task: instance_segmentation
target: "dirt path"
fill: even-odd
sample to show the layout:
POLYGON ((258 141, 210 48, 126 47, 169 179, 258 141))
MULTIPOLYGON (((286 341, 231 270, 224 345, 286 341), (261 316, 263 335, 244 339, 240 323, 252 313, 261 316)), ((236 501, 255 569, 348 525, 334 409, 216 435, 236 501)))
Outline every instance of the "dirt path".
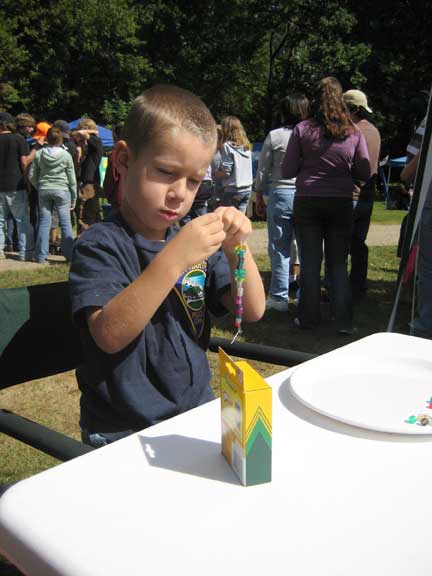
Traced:
MULTIPOLYGON (((397 245, 400 231, 400 225, 371 225, 366 243, 370 246, 397 245)), ((254 230, 249 240, 249 244, 253 253, 258 254, 262 254, 267 252, 267 229, 264 228, 254 230)))
MULTIPOLYGON (((0 273, 7 271, 17 271, 25 269, 32 270, 30 269, 36 270, 41 269, 43 266, 34 262, 23 262, 19 261, 18 257, 18 253, 7 253, 6 256, 7 256, 5 260, 0 260, 0 273)), ((48 261, 50 265, 55 265, 61 263, 65 263, 65 258, 61 256, 55 256, 49 255, 48 261)))

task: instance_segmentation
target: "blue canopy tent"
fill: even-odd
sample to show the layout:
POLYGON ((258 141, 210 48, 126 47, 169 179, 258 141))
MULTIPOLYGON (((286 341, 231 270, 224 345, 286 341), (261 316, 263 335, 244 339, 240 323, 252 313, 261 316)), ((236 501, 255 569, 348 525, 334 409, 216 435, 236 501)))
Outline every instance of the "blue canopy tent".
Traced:
POLYGON ((402 169, 405 165, 407 160, 406 156, 403 157, 391 159, 387 157, 379 163, 379 175, 383 184, 385 192, 386 202, 386 208, 390 208, 392 204, 389 187, 390 183, 391 169, 394 168, 398 168, 402 169), (388 166, 388 172, 387 177, 384 170, 384 166, 388 166))
MULTIPOLYGON (((112 131, 105 127, 97 125, 98 132, 103 144, 104 148, 114 148, 114 142, 112 134, 112 131)), ((69 126, 71 130, 77 128, 82 119, 82 118, 69 122, 69 126)))
POLYGON ((388 184, 390 184, 391 169, 394 168, 398 168, 402 169, 405 165, 407 161, 407 157, 405 156, 403 157, 391 159, 388 159, 387 164, 389 168, 388 171, 388 184))

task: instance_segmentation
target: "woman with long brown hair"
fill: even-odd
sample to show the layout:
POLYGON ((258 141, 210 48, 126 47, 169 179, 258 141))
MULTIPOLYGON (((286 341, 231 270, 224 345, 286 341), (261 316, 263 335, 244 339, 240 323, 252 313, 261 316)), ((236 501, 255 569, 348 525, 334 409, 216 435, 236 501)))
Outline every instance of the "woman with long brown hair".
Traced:
POLYGON ((222 141, 220 170, 214 174, 222 178, 222 182, 223 190, 221 202, 221 206, 234 206, 245 214, 251 194, 253 180, 252 173, 252 158, 251 154, 252 146, 247 137, 246 133, 240 120, 234 116, 226 116, 221 123, 222 141))
POLYGON ((352 298, 347 269, 347 257, 350 243, 353 213, 352 196, 354 185, 353 178, 364 181, 370 177, 370 165, 366 142, 363 135, 354 125, 342 97, 342 86, 335 77, 326 77, 318 83, 313 101, 311 118, 296 125, 289 141, 282 169, 283 178, 296 178, 296 192, 294 204, 294 216, 297 241, 299 246, 301 267, 298 325, 303 328, 312 328, 320 324, 320 276, 323 241, 330 282, 330 297, 337 330, 341 334, 353 333, 352 316, 352 298))

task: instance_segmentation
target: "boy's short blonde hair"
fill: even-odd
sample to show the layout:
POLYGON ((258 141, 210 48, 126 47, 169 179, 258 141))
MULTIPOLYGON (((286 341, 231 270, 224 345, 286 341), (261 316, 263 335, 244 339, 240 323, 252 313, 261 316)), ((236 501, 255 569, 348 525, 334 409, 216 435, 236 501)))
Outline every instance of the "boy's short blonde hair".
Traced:
POLYGON ((16 116, 15 120, 17 128, 25 127, 29 126, 30 127, 34 127, 36 126, 36 122, 34 118, 29 114, 25 113, 21 113, 16 116))
POLYGON ((78 129, 91 130, 97 130, 97 125, 95 121, 90 118, 83 118, 80 122, 78 128, 78 129))
POLYGON ((124 126, 122 136, 134 154, 138 154, 146 146, 153 143, 165 133, 177 128, 186 130, 201 140, 203 144, 215 150, 217 141, 216 123, 207 107, 201 99, 190 91, 171 85, 156 85, 146 91, 134 100, 124 126))

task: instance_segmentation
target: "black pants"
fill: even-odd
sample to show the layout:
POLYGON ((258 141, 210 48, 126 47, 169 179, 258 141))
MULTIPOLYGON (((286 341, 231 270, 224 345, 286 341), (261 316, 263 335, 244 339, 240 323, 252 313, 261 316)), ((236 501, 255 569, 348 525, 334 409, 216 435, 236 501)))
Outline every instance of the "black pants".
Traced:
POLYGON ((351 267, 350 278, 353 294, 358 295, 366 293, 367 289, 368 253, 368 247, 366 244, 366 239, 370 224, 373 208, 373 201, 365 201, 360 199, 354 209, 353 216, 353 228, 350 251, 351 257, 351 267))
POLYGON ((352 329, 352 299, 351 288, 347 271, 347 260, 351 239, 353 212, 352 198, 346 198, 300 197, 296 195, 294 203, 294 211, 295 231, 300 253, 300 293, 298 313, 300 324, 304 327, 312 327, 318 325, 321 319, 320 312, 320 274, 323 254, 322 247, 324 242, 325 256, 329 274, 331 303, 336 321, 337 329, 352 329))

